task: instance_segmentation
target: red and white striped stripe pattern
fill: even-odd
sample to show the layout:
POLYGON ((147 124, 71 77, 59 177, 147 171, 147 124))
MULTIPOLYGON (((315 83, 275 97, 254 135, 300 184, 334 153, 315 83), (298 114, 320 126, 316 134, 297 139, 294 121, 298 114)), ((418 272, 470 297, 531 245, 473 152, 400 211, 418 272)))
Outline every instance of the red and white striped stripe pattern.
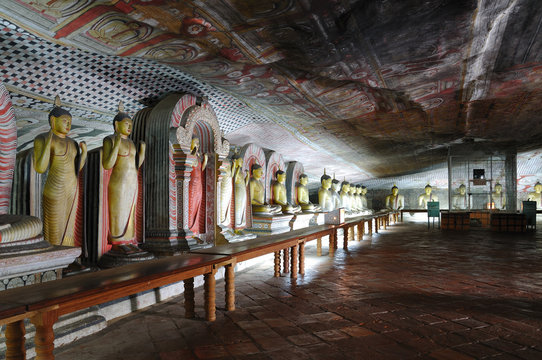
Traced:
POLYGON ((16 155, 17 139, 17 132, 14 112, 12 107, 12 103, 8 92, 4 85, 0 82, 0 214, 8 214, 10 201, 16 155))

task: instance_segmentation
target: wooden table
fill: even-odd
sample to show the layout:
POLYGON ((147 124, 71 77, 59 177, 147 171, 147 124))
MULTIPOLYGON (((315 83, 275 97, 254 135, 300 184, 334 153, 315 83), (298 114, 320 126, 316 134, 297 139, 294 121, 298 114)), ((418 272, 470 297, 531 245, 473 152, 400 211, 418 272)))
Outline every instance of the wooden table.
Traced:
POLYGON ((36 352, 36 360, 53 359, 54 341, 53 326, 59 316, 92 306, 183 280, 185 284, 185 316, 194 317, 194 301, 193 280, 195 276, 204 275, 206 282, 205 300, 206 318, 211 321, 215 319, 214 270, 216 265, 229 261, 229 257, 224 255, 184 254, 125 266, 66 278, 54 281, 5 290, 1 292, 0 314, 0 325, 7 324, 6 339, 8 359, 25 359, 24 339, 25 331, 23 320, 29 318, 36 328, 35 342, 36 352))

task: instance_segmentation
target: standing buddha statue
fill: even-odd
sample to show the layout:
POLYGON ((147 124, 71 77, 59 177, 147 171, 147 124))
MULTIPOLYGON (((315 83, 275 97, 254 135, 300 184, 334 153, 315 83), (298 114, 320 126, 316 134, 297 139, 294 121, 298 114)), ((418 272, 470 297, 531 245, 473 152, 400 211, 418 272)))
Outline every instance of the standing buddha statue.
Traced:
POLYGON ((234 211, 235 227, 243 227, 246 223, 247 194, 247 188, 250 179, 247 171, 243 172, 243 158, 236 153, 232 158, 232 175, 234 186, 234 211))
POLYGON ((43 211, 43 223, 44 239, 54 245, 62 245, 75 246, 75 236, 76 216, 78 209, 78 175, 85 164, 87 153, 86 143, 82 142, 78 145, 75 141, 67 136, 71 129, 72 117, 68 111, 61 108, 60 100, 58 95, 55 100, 55 105, 49 114, 50 132, 38 135, 34 141, 34 155, 33 160, 35 170, 39 173, 43 173, 49 169, 48 175, 43 191, 42 205, 43 211))
POLYGON ((113 124, 115 133, 103 139, 103 153, 102 164, 105 169, 112 169, 108 187, 109 221, 109 230, 108 241, 112 246, 112 251, 123 252, 138 251, 136 237, 135 218, 138 190, 138 170, 144 162, 146 146, 144 142, 139 142, 139 152, 134 143, 129 137, 132 131, 133 123, 129 115, 123 112, 122 102, 119 106, 119 113, 114 117, 113 124))
POLYGON ((205 153, 202 158, 199 151, 200 149, 200 141, 198 137, 193 137, 191 142, 190 153, 196 156, 196 163, 193 167, 191 174, 189 185, 189 207, 188 211, 189 219, 189 228, 194 234, 198 234, 204 232, 203 224, 199 224, 200 212, 202 211, 203 189, 204 178, 203 177, 205 168, 206 168, 208 157, 205 153))

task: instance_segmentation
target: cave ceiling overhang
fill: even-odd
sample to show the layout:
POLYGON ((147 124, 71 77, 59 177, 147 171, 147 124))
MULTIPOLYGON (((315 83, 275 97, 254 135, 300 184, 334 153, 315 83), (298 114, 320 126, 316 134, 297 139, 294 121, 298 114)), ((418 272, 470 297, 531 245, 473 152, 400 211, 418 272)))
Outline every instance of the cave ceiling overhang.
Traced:
MULTIPOLYGON (((226 137, 245 140, 261 137, 277 152, 294 151, 288 137, 299 141, 299 150, 313 160, 315 152, 347 169, 341 174, 357 180, 411 173, 445 161, 448 145, 475 141, 500 146, 513 146, 524 152, 542 147, 542 89, 542 37, 539 33, 542 21, 542 8, 537 0, 322 0, 310 1, 279 0, 273 1, 247 0, 181 1, 145 0, 94 1, 86 0, 3 0, 0 5, 1 16, 35 35, 59 45, 118 58, 136 59, 141 72, 165 65, 178 71, 180 81, 193 84, 202 95, 207 95, 203 85, 216 89, 229 101, 215 102, 220 121, 220 112, 244 118, 241 125, 228 124, 228 115, 222 117, 226 137), (276 142, 266 137, 266 124, 278 134, 276 142)), ((136 93, 123 94, 140 103, 149 101, 147 94, 136 93)), ((55 88, 41 89, 43 97, 54 98, 55 88)), ((122 72, 110 75, 119 85, 125 83, 122 72)), ((162 74, 165 83, 174 75, 162 74)), ((315 176, 317 164, 308 167, 315 176)))

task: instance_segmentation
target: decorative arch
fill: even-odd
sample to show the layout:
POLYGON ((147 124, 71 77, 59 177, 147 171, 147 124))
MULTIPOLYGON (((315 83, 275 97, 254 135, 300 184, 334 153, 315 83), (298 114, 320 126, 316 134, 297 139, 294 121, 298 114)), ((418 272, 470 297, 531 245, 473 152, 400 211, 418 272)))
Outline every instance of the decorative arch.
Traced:
POLYGON ((198 98, 190 94, 170 94, 154 107, 141 110, 134 118, 134 139, 147 141, 147 157, 145 162, 146 216, 147 249, 159 253, 168 253, 187 250, 198 246, 198 242, 188 227, 189 185, 193 167, 198 161, 196 157, 190 153, 190 143, 194 134, 200 138, 201 151, 208 154, 208 164, 203 174, 204 184, 202 221, 205 223, 204 232, 198 235, 203 241, 212 242, 219 222, 215 198, 220 196, 220 184, 223 168, 216 169, 218 161, 226 157, 229 151, 229 142, 223 138, 216 115, 206 99, 198 98))
POLYGON ((275 179, 275 173, 279 170, 286 171, 286 167, 282 155, 272 150, 265 151, 266 161, 266 180, 265 184, 266 192, 266 201, 270 204, 272 197, 271 184, 275 179))
POLYGON ((201 135, 205 135, 204 138, 200 138, 201 149, 209 152, 216 153, 221 158, 225 158, 229 152, 229 142, 223 136, 215 113, 205 97, 200 106, 195 106, 190 108, 183 114, 176 132, 177 142, 183 151, 190 150, 190 144, 194 134, 200 132, 201 135))
POLYGON ((243 171, 247 170, 251 177, 251 168, 253 164, 257 164, 261 166, 266 175, 266 160, 264 150, 256 144, 251 143, 245 145, 241 148, 240 155, 243 159, 243 171))
POLYGON ((286 183, 287 195, 288 201, 292 204, 297 204, 297 194, 296 187, 299 181, 300 175, 304 173, 304 169, 303 165, 299 162, 295 161, 288 162, 286 173, 287 174, 286 179, 286 183))
POLYGON ((0 81, 0 214, 7 214, 9 210, 15 163, 16 159, 17 135, 16 122, 11 100, 9 93, 3 84, 0 81))

